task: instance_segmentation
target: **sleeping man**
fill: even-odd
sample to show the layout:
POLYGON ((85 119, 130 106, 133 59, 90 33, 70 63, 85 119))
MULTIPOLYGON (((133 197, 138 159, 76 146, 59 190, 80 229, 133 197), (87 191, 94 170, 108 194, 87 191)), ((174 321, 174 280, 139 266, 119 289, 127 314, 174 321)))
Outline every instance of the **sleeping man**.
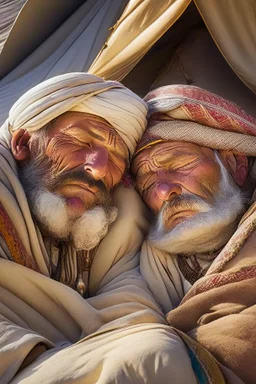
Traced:
POLYGON ((118 383, 122 384, 135 383, 170 383, 170 377, 175 384, 197 384, 186 346, 174 330, 168 326, 161 308, 156 302, 139 272, 140 248, 148 229, 147 212, 137 192, 129 186, 129 179, 124 175, 137 144, 146 128, 147 105, 141 99, 119 83, 107 81, 84 73, 70 73, 47 80, 24 94, 11 109, 6 123, 1 127, 0 164, 0 253, 0 349, 1 359, 0 370, 1 384, 30 383, 118 383))
MULTIPOLYGON (((147 106, 140 98, 119 83, 109 81, 84 73, 70 73, 49 79, 28 91, 11 108, 7 122, 1 127, 0 136, 0 324, 1 383, 17 382, 50 383, 83 380, 85 376, 90 382, 109 381, 109 375, 117 375, 123 369, 130 353, 129 348, 122 348, 125 342, 133 344, 133 334, 137 332, 136 324, 156 322, 166 324, 163 316, 138 273, 138 252, 147 228, 144 209, 140 199, 134 189, 124 187, 121 182, 137 143, 146 127, 147 106), (123 364, 111 366, 109 362, 115 353, 123 364), (43 358, 49 365, 44 365, 38 359, 43 358), (122 334, 117 330, 121 326, 125 329, 122 334), (99 369, 104 364, 104 373, 99 369), (82 340, 78 345, 73 344, 82 340)), ((151 349, 142 344, 140 350, 151 349)), ((145 330, 141 337, 148 338, 145 330)))
POLYGON ((235 383, 239 379, 233 375, 231 370, 246 383, 254 383, 256 379, 255 356, 256 302, 255 298, 256 262, 254 229, 256 225, 255 207, 252 198, 255 187, 255 175, 254 158, 256 154, 256 121, 233 104, 209 92, 191 86, 166 86, 151 92, 145 97, 149 107, 150 120, 149 126, 138 147, 133 160, 132 171, 136 181, 136 188, 155 217, 148 239, 143 244, 141 254, 141 272, 155 298, 161 306, 170 325, 176 328, 185 342, 193 348, 194 339, 198 341, 197 350, 204 347, 199 354, 202 366, 207 363, 209 352, 221 363, 228 382, 235 383), (227 371, 223 366, 228 367, 231 371, 227 371))

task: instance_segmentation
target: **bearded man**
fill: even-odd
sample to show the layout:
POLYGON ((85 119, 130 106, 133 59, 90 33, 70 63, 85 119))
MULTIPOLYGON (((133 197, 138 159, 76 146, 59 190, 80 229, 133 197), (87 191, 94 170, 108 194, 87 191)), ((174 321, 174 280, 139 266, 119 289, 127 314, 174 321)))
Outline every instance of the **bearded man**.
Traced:
MULTIPOLYGON (((0 369, 1 383, 93 383, 169 383, 171 378, 175 384, 197 383, 191 360, 187 353, 187 347, 180 339, 175 330, 168 326, 161 309, 155 301, 139 271, 139 250, 148 229, 147 212, 138 194, 133 188, 118 184, 146 125, 146 106, 143 101, 117 82, 106 82, 97 77, 82 73, 73 73, 53 78, 30 90, 15 103, 5 124, 1 129, 1 227, 0 290, 0 346, 1 360, 0 369), (117 217, 105 235, 109 225, 117 214, 117 217)), ((218 371, 214 384, 223 384, 223 378, 214 360, 209 371, 218 371)), ((124 184, 129 185, 129 178, 124 178, 124 184)))
POLYGON ((107 81, 82 73, 71 73, 51 79, 26 92, 12 107, 5 125, 1 129, 1 145, 3 165, 1 170, 5 175, 0 182, 4 191, 1 196, 2 216, 8 225, 9 219, 11 229, 16 236, 8 247, 8 237, 3 228, 1 234, 2 256, 38 271, 75 288, 78 283, 82 285, 79 255, 76 251, 93 249, 106 234, 109 226, 117 217, 117 208, 113 206, 111 195, 114 189, 120 182, 126 170, 134 148, 145 127, 146 106, 138 97, 119 83, 107 81), (13 157, 17 162, 17 169, 14 165, 13 157), (14 178, 14 172, 18 172, 18 178, 14 178), (23 253, 17 250, 19 246, 23 253), (28 206, 32 214, 31 219, 28 206))
POLYGON ((139 256, 138 252, 147 228, 144 209, 136 192, 120 184, 135 148, 146 126, 147 105, 137 96, 119 83, 109 81, 84 73, 70 73, 47 80, 25 93, 11 108, 8 119, 1 128, 0 163, 0 325, 1 383, 18 382, 46 383, 87 381, 94 382, 109 382, 119 376, 122 383, 129 379, 129 368, 127 375, 127 364, 134 360, 130 374, 140 371, 136 353, 146 356, 147 364, 155 371, 152 361, 150 344, 151 322, 155 336, 163 330, 156 327, 163 324, 166 334, 170 333, 160 309, 153 299, 138 271, 139 256), (134 343, 136 339, 139 344, 138 351, 134 354, 134 343), (141 336, 136 336, 141 329, 141 336))
MULTIPOLYGON (((255 266, 256 262, 254 229, 256 225, 255 207, 253 196, 255 185, 255 175, 254 158, 256 154, 256 120, 235 105, 211 93, 192 86, 166 86, 151 92, 145 97, 149 107, 150 123, 138 147, 132 165, 132 172, 135 178, 137 189, 156 218, 147 240, 142 245, 140 270, 150 289, 167 316, 168 323, 174 327, 184 342, 196 351, 202 366, 210 366, 208 359, 211 353, 218 361, 229 383, 241 382, 239 377, 247 384, 256 382, 255 357, 256 323, 255 266), (195 345, 195 340, 201 343, 195 345), (245 213, 252 203, 250 210, 245 213)), ((214 378, 215 372, 212 377, 208 375, 208 382, 214 378)))

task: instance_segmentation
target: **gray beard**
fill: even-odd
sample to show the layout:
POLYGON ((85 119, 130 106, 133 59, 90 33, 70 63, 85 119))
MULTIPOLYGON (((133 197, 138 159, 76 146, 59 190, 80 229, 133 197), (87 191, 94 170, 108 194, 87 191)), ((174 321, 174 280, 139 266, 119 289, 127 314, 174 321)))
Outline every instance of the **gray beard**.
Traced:
POLYGON ((76 250, 89 250, 95 247, 107 233, 110 225, 117 218, 117 207, 107 204, 96 205, 86 211, 78 218, 71 217, 68 213, 64 198, 49 191, 43 185, 43 170, 32 161, 26 166, 19 171, 19 176, 23 187, 32 213, 38 223, 39 227, 45 235, 63 241, 70 242, 76 250))
POLYGON ((67 212, 65 201, 61 196, 55 195, 47 191, 37 191, 37 194, 34 200, 33 210, 38 222, 43 226, 44 230, 53 237, 59 240, 70 241, 76 250, 89 250, 95 247, 107 233, 110 225, 117 217, 117 208, 113 206, 109 206, 105 207, 101 206, 96 206, 91 209, 84 212, 80 217, 75 219, 69 216, 67 212))
POLYGON ((171 230, 165 230, 163 218, 168 205, 176 202, 168 203, 163 207, 158 216, 156 224, 152 228, 149 235, 149 241, 156 247, 171 254, 182 254, 186 255, 207 253, 221 248, 228 241, 235 231, 237 227, 238 220, 245 209, 245 202, 240 189, 234 182, 219 158, 217 153, 215 153, 216 159, 220 167, 221 175, 221 179, 218 193, 216 197, 214 205, 209 205, 202 199, 194 195, 188 195, 188 204, 192 203, 191 210, 195 204, 198 211, 200 212, 191 217, 186 219, 171 230))

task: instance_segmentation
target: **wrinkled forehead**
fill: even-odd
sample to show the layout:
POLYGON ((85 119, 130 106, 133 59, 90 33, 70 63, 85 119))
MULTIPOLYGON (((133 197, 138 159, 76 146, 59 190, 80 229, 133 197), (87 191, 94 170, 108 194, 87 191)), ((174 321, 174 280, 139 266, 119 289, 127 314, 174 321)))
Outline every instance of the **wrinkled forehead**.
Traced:
POLYGON ((81 112, 69 111, 59 116, 46 125, 45 135, 45 139, 47 143, 56 138, 61 141, 62 139, 67 145, 66 138, 67 136, 72 139, 76 139, 84 143, 95 141, 109 150, 109 153, 116 153, 126 164, 127 168, 129 165, 129 150, 123 139, 112 125, 102 117, 87 113, 81 112))
POLYGON ((86 122, 89 121, 93 121, 97 122, 101 125, 114 130, 114 129, 104 118, 94 115, 82 112, 75 112, 71 111, 73 112, 66 112, 56 118, 50 122, 49 126, 50 130, 55 132, 60 131, 66 128, 71 127, 75 125, 83 125, 86 129, 86 122))
MULTIPOLYGON (((127 146, 121 137, 113 126, 106 120, 100 116, 82 112, 70 111, 72 112, 67 112, 59 116, 48 124, 48 132, 51 137, 56 134, 63 133, 70 128, 78 128, 80 133, 82 131, 94 137, 99 137, 101 141, 103 137, 109 142, 109 135, 111 138, 115 137, 115 140, 112 140, 113 144, 122 147, 124 152, 128 154, 128 150, 127 146)), ((72 130, 73 135, 75 135, 76 130, 72 130)))
POLYGON ((188 142, 178 142, 166 141, 160 143, 152 144, 145 148, 135 156, 132 162, 132 171, 136 172, 143 163, 145 161, 159 155, 159 156, 163 153, 167 154, 174 159, 180 155, 184 157, 191 156, 191 154, 207 156, 213 158, 214 154, 213 150, 209 148, 200 146, 194 143, 188 142))

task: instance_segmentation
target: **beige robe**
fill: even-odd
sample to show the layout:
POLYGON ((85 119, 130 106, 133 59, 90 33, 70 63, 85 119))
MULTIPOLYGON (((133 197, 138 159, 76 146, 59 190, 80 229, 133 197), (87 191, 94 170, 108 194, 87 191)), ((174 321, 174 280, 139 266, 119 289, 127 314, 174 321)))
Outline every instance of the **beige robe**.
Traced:
POLYGON ((192 285, 186 280, 179 267, 176 255, 161 251, 152 245, 148 240, 144 241, 141 250, 140 271, 157 301, 166 315, 169 324, 197 341, 216 358, 228 383, 255 383, 255 339, 254 335, 255 325, 255 244, 256 236, 255 229, 256 225, 255 202, 242 218, 236 231, 229 241, 211 264, 205 276, 199 279, 192 285))
POLYGON ((0 343, 1 359, 0 369, 1 383, 8 383, 15 375, 23 360, 36 344, 43 343, 49 348, 69 345, 96 332, 108 334, 110 330, 131 327, 137 324, 150 323, 156 323, 165 324, 163 314, 153 299, 138 271, 139 257, 138 251, 144 235, 147 225, 140 199, 134 190, 120 186, 115 195, 115 199, 118 206, 121 199, 123 203, 119 210, 118 218, 107 236, 101 243, 93 259, 89 283, 92 297, 86 301, 76 291, 64 285, 30 269, 8 260, 0 259, 0 288, 1 302, 0 307, 1 329, 0 343))
MULTIPOLYGON (((148 227, 145 208, 135 190, 119 185, 114 194, 114 201, 119 210, 117 219, 94 253, 89 278, 90 299, 84 299, 74 289, 51 278, 51 263, 39 229, 33 220, 21 185, 18 178, 14 160, 5 144, 4 132, 2 132, 3 146, 0 146, 0 227, 1 231, 0 254, 0 384, 15 383, 123 383, 169 383, 172 376, 175 384, 196 383, 189 356, 185 345, 178 335, 167 325, 162 311, 152 296, 139 272, 139 251, 148 227), (3 239, 3 235, 9 242, 9 246, 3 239), (13 261, 15 254, 20 260, 13 261), (40 272, 33 270, 35 266, 40 272)), ((76 272, 75 252, 71 250, 69 267, 72 273, 76 272)))
MULTIPOLYGON (((140 260, 140 271, 154 297, 161 307, 165 314, 179 305, 183 298, 193 285, 184 275, 179 265, 178 259, 180 256, 159 250, 149 241, 146 238, 142 244, 140 260)), ((195 256, 197 262, 203 270, 207 270, 211 264, 214 256, 205 255, 195 256)), ((191 259, 188 256, 185 261, 192 270, 194 266, 191 259)))
POLYGON ((184 277, 179 268, 176 256, 160 250, 147 240, 145 240, 142 246, 141 253, 140 269, 141 273, 158 303, 160 304, 163 311, 166 314, 172 309, 178 306, 182 299, 191 287, 191 285, 184 277))
POLYGON ((204 277, 198 280, 183 299, 181 305, 168 313, 167 318, 170 325, 179 328, 182 332, 186 332, 190 337, 196 340, 203 346, 217 359, 243 380, 247 384, 254 384, 256 380, 256 357, 255 353, 256 347, 256 339, 255 335, 256 325, 256 297, 255 293, 256 275, 256 231, 256 204, 254 203, 244 216, 239 224, 238 228, 222 251, 214 261, 204 277))
POLYGON ((170 375, 174 377, 173 383, 196 383, 188 354, 185 346, 177 334, 167 326, 161 311, 149 292, 147 287, 138 271, 139 255, 137 248, 143 238, 145 227, 145 221, 140 200, 134 190, 121 187, 116 194, 120 197, 126 196, 117 221, 99 247, 93 261, 90 279, 90 286, 95 296, 85 300, 74 290, 41 274, 7 260, 0 259, 0 288, 1 302, 0 306, 1 332, 0 340, 1 362, 0 367, 1 383, 101 383, 121 382, 149 383, 169 382, 170 375), (17 375, 20 364, 37 343, 42 343, 49 349, 17 375))

